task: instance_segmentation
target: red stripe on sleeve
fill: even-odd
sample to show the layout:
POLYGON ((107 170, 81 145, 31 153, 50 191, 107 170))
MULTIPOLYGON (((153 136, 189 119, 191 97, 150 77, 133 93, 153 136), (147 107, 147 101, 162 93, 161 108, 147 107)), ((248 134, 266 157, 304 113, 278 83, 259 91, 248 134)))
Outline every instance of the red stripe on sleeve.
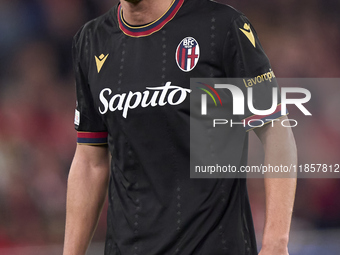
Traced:
POLYGON ((77 137, 80 138, 106 138, 108 136, 108 132, 77 132, 77 137))

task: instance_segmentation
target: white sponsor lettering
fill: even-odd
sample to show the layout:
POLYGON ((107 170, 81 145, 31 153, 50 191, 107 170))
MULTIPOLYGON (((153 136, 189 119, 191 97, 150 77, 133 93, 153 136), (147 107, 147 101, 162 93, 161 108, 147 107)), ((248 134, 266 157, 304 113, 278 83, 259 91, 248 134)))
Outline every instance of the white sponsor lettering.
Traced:
POLYGON ((109 97, 112 93, 112 90, 108 88, 102 90, 99 95, 99 99, 102 105, 99 107, 99 111, 101 114, 105 114, 109 111, 113 112, 117 110, 122 112, 122 117, 127 118, 129 109, 134 109, 140 106, 144 108, 148 107, 163 106, 167 104, 174 105, 179 105, 185 100, 187 96, 191 91, 190 89, 186 89, 175 85, 171 85, 171 82, 167 82, 164 86, 156 87, 146 87, 147 90, 143 92, 131 92, 113 95, 111 98, 109 97), (150 96, 151 92, 153 94, 150 96))

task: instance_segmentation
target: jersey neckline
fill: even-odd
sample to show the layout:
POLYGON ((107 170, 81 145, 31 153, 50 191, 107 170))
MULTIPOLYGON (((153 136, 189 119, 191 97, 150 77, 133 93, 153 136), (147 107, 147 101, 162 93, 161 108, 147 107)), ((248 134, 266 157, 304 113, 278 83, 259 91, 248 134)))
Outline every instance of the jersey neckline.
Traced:
POLYGON ((122 32, 127 35, 133 37, 144 37, 152 34, 158 31, 164 27, 170 20, 172 20, 179 10, 183 4, 185 0, 174 0, 166 12, 158 19, 146 25, 142 26, 131 26, 125 22, 122 16, 122 12, 121 5, 119 4, 117 12, 119 26, 122 32))

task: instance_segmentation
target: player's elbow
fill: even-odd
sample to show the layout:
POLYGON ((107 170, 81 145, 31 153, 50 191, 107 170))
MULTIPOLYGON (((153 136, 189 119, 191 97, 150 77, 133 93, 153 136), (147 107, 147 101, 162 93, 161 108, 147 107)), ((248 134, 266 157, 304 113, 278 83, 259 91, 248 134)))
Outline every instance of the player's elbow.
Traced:
POLYGON ((92 180, 96 182, 104 182, 108 179, 109 171, 109 155, 106 147, 94 146, 81 145, 77 145, 77 147, 72 163, 69 175, 69 182, 71 181, 85 179, 92 180))

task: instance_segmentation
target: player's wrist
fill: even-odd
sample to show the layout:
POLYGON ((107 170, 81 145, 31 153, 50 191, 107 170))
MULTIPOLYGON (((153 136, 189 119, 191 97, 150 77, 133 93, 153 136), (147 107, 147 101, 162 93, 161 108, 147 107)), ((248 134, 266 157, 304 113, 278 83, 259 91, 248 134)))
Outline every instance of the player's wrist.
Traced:
POLYGON ((63 253, 63 255, 85 255, 86 253, 86 248, 85 251, 82 247, 82 249, 68 248, 64 248, 63 253))
POLYGON ((262 250, 274 250, 280 252, 284 252, 288 250, 288 245, 289 239, 288 235, 282 235, 272 234, 268 233, 267 235, 263 237, 262 244, 262 250))

